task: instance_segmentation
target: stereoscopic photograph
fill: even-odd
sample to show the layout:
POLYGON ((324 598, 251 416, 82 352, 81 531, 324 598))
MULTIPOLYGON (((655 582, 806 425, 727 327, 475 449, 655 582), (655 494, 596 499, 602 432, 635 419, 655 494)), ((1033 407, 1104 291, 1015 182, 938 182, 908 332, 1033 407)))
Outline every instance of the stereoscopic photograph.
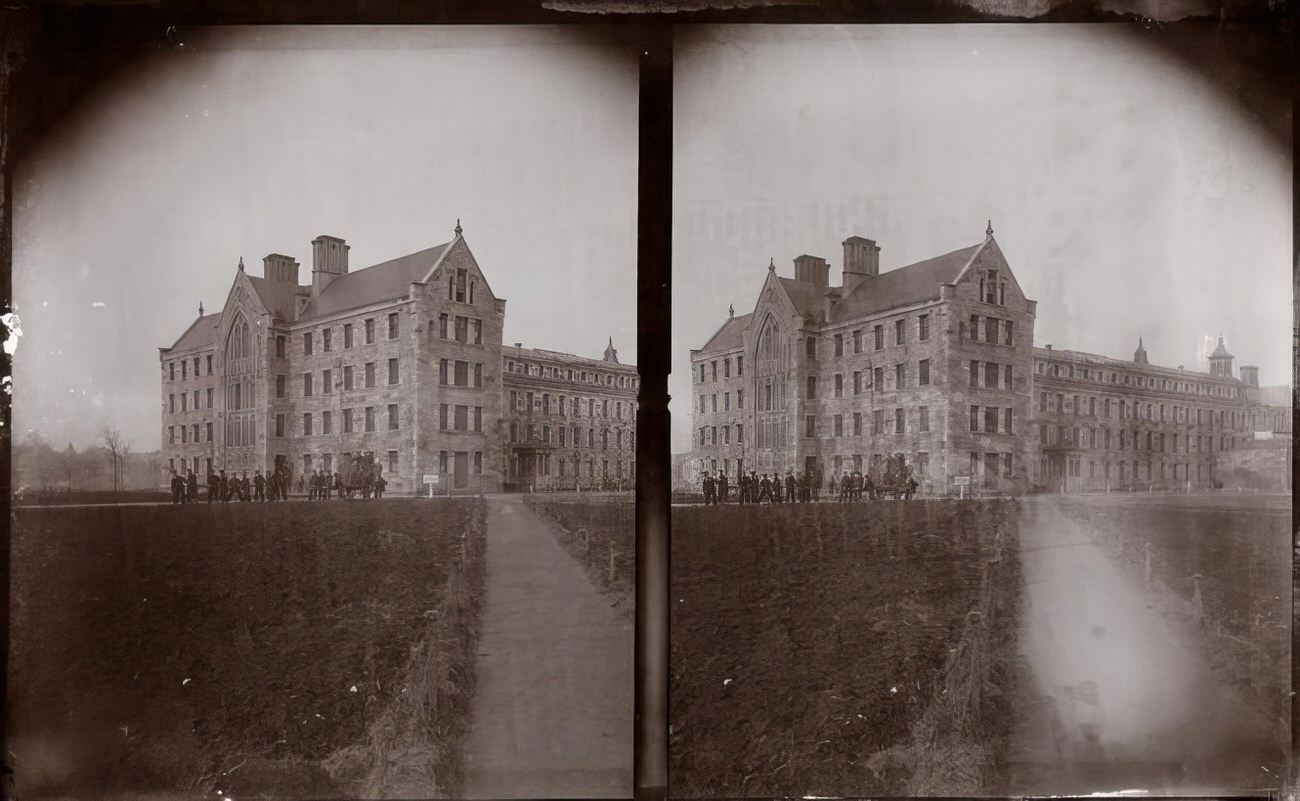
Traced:
POLYGON ((7 760, 19 798, 461 798, 624 797, 632 795, 633 495, 639 382, 635 349, 637 54, 591 27, 259 28, 172 29, 149 53, 102 76, 13 166, 14 378, 7 760))
POLYGON ((1269 31, 1215 28, 1198 41, 1184 29, 1129 25, 828 26, 677 27, 674 52, 673 289, 670 793, 673 797, 1004 796, 1133 792, 1205 795, 1275 790, 1285 785, 1290 745, 1292 335, 1290 103, 1228 56, 1271 52, 1269 31))

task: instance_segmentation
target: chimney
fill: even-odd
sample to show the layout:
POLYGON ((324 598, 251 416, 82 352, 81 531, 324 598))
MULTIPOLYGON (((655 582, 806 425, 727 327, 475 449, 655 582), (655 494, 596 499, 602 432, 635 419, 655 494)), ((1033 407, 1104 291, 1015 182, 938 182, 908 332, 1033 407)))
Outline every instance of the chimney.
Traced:
POLYGON ((296 295, 299 288, 298 283, 300 264, 292 257, 280 254, 272 253, 264 257, 263 262, 264 267, 263 274, 267 281, 262 290, 263 297, 273 315, 278 314, 281 319, 288 321, 296 320, 297 312, 296 295))
POLYGON ((1249 387, 1258 387, 1258 372, 1259 368, 1256 366, 1243 366, 1239 367, 1240 373, 1240 380, 1249 387))
POLYGON ((879 272, 879 248, 874 241, 855 235, 843 241, 843 294, 846 296, 867 279, 877 277, 879 272))
POLYGON ((343 239, 323 234, 312 241, 313 249, 313 265, 312 298, 316 299, 335 279, 348 273, 348 247, 343 239))
POLYGON ((823 289, 829 288, 829 266, 824 258, 804 254, 794 260, 795 268, 795 279, 814 284, 823 289))

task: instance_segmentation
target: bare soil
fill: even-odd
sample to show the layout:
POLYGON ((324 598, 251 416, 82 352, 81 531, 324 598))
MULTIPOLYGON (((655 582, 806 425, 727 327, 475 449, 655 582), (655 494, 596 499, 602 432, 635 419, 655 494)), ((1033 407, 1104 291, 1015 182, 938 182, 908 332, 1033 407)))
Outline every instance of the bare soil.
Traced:
POLYGON ((21 797, 210 797, 214 791, 271 798, 351 796, 365 776, 340 773, 341 765, 362 773, 367 760, 337 758, 339 750, 375 743, 374 726, 406 696, 431 692, 442 718, 425 728, 439 792, 454 794, 458 786, 458 747, 467 730, 468 698, 473 689, 473 645, 482 586, 482 504, 474 500, 362 502, 18 509, 12 517, 9 745, 21 797), (438 675, 427 675, 430 651, 438 651, 438 675))
POLYGON ((672 797, 848 795, 903 795, 919 787, 928 793, 978 792, 984 779, 995 774, 1002 744, 1008 735, 1016 598, 1020 591, 1015 554, 1015 502, 912 501, 840 504, 674 508, 672 519, 669 791, 672 797), (955 785, 924 766, 938 758, 961 770, 965 784, 955 785))

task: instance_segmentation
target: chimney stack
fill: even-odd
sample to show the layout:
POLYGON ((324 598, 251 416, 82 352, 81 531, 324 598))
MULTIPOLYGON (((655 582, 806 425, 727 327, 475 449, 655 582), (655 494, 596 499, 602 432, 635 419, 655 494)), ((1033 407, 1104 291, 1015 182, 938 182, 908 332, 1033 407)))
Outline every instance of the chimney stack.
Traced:
POLYGON ((798 257, 794 260, 796 280, 814 284, 823 289, 827 288, 829 284, 829 266, 824 258, 805 254, 798 257))
POLYGON ((348 247, 343 239, 323 234, 312 241, 313 249, 313 267, 312 298, 316 299, 335 279, 348 273, 348 247))
POLYGON ((879 273, 879 248, 874 241, 855 235, 843 241, 843 295, 847 296, 863 282, 871 278, 877 277, 879 273))
POLYGON ((1259 368, 1256 366, 1243 366, 1240 367, 1240 378, 1243 383, 1251 387, 1258 387, 1258 372, 1259 368))

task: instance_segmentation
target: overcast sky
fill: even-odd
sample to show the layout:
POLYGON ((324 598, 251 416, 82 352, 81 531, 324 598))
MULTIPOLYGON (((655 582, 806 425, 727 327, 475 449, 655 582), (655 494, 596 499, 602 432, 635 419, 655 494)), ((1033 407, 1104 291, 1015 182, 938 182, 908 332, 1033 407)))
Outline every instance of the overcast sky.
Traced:
POLYGON ((1258 364, 1262 385, 1291 383, 1291 160, 1210 86, 1144 45, 1155 34, 1129 25, 1030 25, 681 28, 675 44, 673 451, 690 449, 689 349, 700 347, 725 320, 730 303, 738 315, 752 311, 770 256, 782 275, 793 276, 792 258, 806 252, 828 258, 838 284, 843 240, 854 233, 878 241, 882 271, 979 243, 991 217, 996 238, 1027 296, 1039 301, 1034 342, 1130 359, 1141 335, 1153 363, 1195 369, 1200 338, 1222 334, 1238 365, 1258 364))
POLYGON ((261 257, 274 251, 295 256, 303 265, 299 280, 310 282, 310 240, 323 233, 344 237, 351 246, 350 266, 360 268, 451 240, 457 219, 494 292, 507 300, 505 341, 599 357, 611 335, 623 362, 635 362, 637 59, 575 29, 574 28, 232 29, 177 36, 178 45, 93 95, 46 143, 38 157, 16 167, 13 284, 23 335, 14 360, 14 425, 20 440, 33 428, 56 444, 88 445, 104 425, 119 427, 138 453, 160 447, 159 346, 170 346, 197 316, 200 301, 209 312, 222 308, 241 255, 251 275, 262 275, 261 257))

